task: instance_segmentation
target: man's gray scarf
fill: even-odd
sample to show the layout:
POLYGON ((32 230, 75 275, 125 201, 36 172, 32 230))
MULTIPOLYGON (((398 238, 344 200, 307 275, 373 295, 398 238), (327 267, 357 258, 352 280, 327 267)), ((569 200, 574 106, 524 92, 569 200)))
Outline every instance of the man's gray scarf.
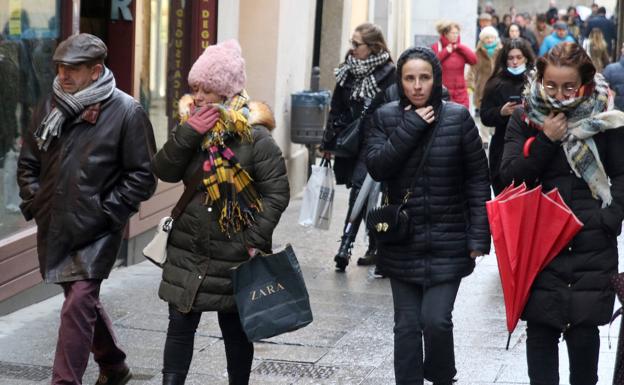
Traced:
POLYGON ((594 76, 593 88, 590 93, 582 88, 579 92, 580 96, 568 100, 560 101, 547 95, 541 83, 537 80, 534 72, 524 92, 526 103, 526 116, 529 122, 541 128, 547 115, 553 111, 565 113, 568 125, 567 131, 562 139, 562 144, 568 163, 577 176, 583 178, 588 185, 594 198, 602 200, 602 206, 606 207, 611 204, 612 196, 610 189, 610 183, 604 167, 600 159, 596 144, 592 137, 598 133, 624 126, 624 112, 612 110, 612 101, 607 83, 602 75, 598 73, 594 76))
POLYGON ((350 53, 345 62, 338 67, 334 71, 337 81, 340 86, 344 86, 345 82, 348 77, 349 73, 355 78, 351 92, 350 99, 355 100, 360 100, 373 99, 381 90, 378 86, 373 72, 379 66, 386 63, 390 58, 390 54, 384 51, 378 54, 370 55, 366 60, 361 60, 354 58, 350 53))
POLYGON ((54 79, 53 88, 55 108, 48 113, 34 133, 39 149, 46 151, 54 137, 60 137, 62 126, 69 119, 73 119, 83 112, 87 107, 105 100, 111 96, 116 87, 115 79, 112 73, 108 68, 104 67, 104 72, 97 80, 84 89, 73 94, 65 93, 62 88, 58 76, 54 79))

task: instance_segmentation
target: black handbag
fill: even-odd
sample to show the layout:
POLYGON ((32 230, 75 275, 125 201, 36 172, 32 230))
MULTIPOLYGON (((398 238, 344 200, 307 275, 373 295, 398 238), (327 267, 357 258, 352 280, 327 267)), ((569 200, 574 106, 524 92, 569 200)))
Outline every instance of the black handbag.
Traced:
POLYGON ((235 300, 242 326, 249 340, 253 342, 302 328, 312 322, 313 318, 308 294, 300 267, 292 247, 288 244, 285 249, 275 254, 267 255, 258 255, 234 269, 232 275, 235 300))
POLYGON ((360 149, 361 139, 361 125, 365 118, 367 111, 370 106, 370 101, 365 102, 364 107, 359 116, 359 117, 346 124, 340 119, 333 124, 343 128, 338 132, 334 134, 334 136, 324 150, 331 152, 335 157, 344 158, 354 158, 358 156, 360 149))
POLYGON ((360 125, 363 118, 357 118, 346 126, 343 130, 338 133, 336 137, 336 143, 334 149, 330 151, 337 157, 341 157, 352 158, 358 155, 360 147, 360 125))
MULTIPOLYGON (((442 119, 444 108, 443 102, 439 116, 431 134, 416 172, 413 177, 412 183, 403 198, 401 203, 389 204, 386 200, 386 204, 371 210, 368 214, 366 220, 366 224, 370 234, 372 234, 379 243, 398 243, 408 238, 410 234, 410 219, 405 207, 414 187, 416 181, 422 172, 426 160, 432 144, 434 140, 437 129, 442 119)), ((386 191, 385 196, 387 200, 388 195, 386 191)))

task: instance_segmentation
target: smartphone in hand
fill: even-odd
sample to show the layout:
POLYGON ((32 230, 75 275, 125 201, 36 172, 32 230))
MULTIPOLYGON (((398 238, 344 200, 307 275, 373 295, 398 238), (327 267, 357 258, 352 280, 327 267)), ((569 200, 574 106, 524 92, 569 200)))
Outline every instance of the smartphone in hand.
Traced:
POLYGON ((515 103, 520 103, 522 98, 521 97, 520 95, 512 95, 508 97, 508 102, 515 103))

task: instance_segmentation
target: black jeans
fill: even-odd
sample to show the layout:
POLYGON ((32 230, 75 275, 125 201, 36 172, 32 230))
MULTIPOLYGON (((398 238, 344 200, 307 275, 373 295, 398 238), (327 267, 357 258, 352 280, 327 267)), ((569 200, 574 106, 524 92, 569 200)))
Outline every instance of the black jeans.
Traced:
MULTIPOLYGON (((169 323, 164 352, 164 358, 163 373, 175 373, 183 375, 187 374, 192 359, 195 333, 201 317, 201 312, 182 313, 169 305, 169 323)), ((252 343, 248 341, 247 337, 242 328, 238 313, 228 313, 218 312, 218 320, 224 341, 226 355, 228 376, 230 380, 230 385, 248 385, 250 373, 253 358, 254 348, 252 343)))
MULTIPOLYGON (((558 344, 562 331, 546 325, 533 322, 527 322, 527 358, 529 378, 532 385, 554 385, 559 384, 558 344)), ((600 342, 598 326, 575 326, 562 333, 567 345, 569 361, 570 375, 569 381, 571 385, 595 385, 599 379, 597 374, 600 342)))
POLYGON ((443 283, 429 287, 404 282, 391 278, 391 285, 393 297, 395 317, 394 338, 394 361, 396 384, 401 385, 423 384, 423 378, 435 383, 450 384, 456 373, 454 350, 452 312, 460 283, 460 280, 443 283), (423 357, 423 336, 424 338, 424 360, 423 357))

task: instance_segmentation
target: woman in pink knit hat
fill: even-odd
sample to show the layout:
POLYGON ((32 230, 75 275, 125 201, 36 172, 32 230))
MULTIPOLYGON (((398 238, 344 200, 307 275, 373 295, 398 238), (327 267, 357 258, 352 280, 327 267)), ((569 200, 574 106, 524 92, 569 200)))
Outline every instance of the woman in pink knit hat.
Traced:
MULTIPOLYGON (((272 233, 289 201, 289 188, 284 158, 268 130, 272 128, 251 119, 247 94, 244 90, 245 80, 245 64, 239 44, 233 39, 220 44, 209 46, 193 65, 188 76, 192 97, 188 118, 184 117, 152 162, 154 172, 161 180, 174 183, 183 180, 186 189, 194 189, 194 196, 174 221, 168 240, 167 255, 158 295, 169 304, 169 324, 164 352, 163 385, 183 385, 193 356, 194 336, 203 311, 216 311, 225 346, 229 384, 236 385, 248 384, 254 349, 242 329, 232 293, 231 269, 248 260, 256 251, 271 252, 272 233)), ((264 116, 264 121, 273 120, 264 116)))

